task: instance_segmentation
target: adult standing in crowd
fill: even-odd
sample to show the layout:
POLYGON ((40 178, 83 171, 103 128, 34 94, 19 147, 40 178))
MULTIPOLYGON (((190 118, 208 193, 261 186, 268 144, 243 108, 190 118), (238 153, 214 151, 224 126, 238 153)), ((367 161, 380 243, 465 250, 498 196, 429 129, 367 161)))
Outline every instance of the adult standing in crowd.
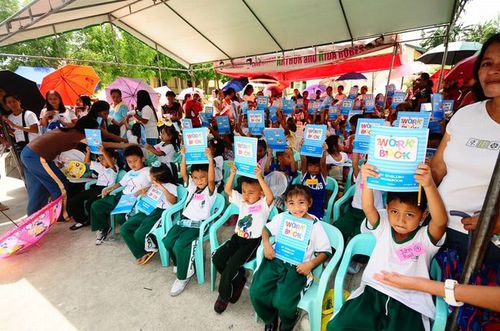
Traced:
MULTIPOLYGON (((439 190, 445 204, 447 211, 456 210, 472 215, 481 210, 492 175, 495 164, 499 155, 500 127, 500 34, 496 34, 484 44, 474 67, 474 76, 478 82, 476 96, 480 101, 460 109, 451 119, 447 127, 443 139, 432 160, 432 168, 434 180, 439 186, 439 190)), ((479 216, 466 219, 456 216, 449 215, 448 229, 445 246, 456 249, 463 262, 468 252, 468 230, 474 229, 479 216)), ((491 243, 487 253, 487 261, 493 261, 500 264, 500 248, 491 243)))
POLYGON ((67 127, 71 127, 76 121, 76 116, 72 113, 66 112, 66 108, 63 102, 61 95, 57 91, 53 90, 48 90, 45 96, 46 103, 40 114, 40 125, 42 128, 41 132, 44 133, 51 130, 58 128, 62 126, 67 127))
POLYGON ((145 90, 140 90, 137 94, 137 108, 138 114, 134 115, 135 118, 144 125, 146 138, 146 142, 150 145, 155 146, 158 142, 158 137, 159 137, 157 124, 158 122, 158 116, 154 107, 151 100, 149 93, 145 90))
POLYGON ((127 128, 126 127, 126 122, 129 109, 125 103, 123 103, 122 97, 122 93, 120 89, 111 89, 110 94, 111 98, 113 102, 110 106, 110 111, 109 116, 111 124, 116 125, 120 130, 120 137, 125 137, 127 128))
POLYGON ((78 119, 82 117, 87 116, 92 104, 92 102, 89 96, 84 94, 78 96, 75 103, 75 107, 74 111, 78 119))
POLYGON ((171 121, 179 123, 182 118, 183 113, 182 112, 182 108, 179 102, 175 101, 176 94, 172 91, 167 91, 166 94, 166 98, 167 100, 165 105, 162 105, 162 116, 166 117, 171 119, 171 121))
POLYGON ((14 146, 18 155, 20 155, 25 146, 39 136, 38 119, 36 114, 23 108, 21 101, 18 96, 11 94, 6 94, 3 98, 4 103, 12 112, 4 122, 13 130, 15 141, 14 146))
POLYGON ((419 77, 415 81, 417 90, 411 100, 413 110, 418 111, 420 110, 420 105, 423 103, 427 103, 431 102, 431 98, 433 83, 428 73, 423 72, 419 74, 419 77))
POLYGON ((23 150, 21 154, 21 159, 24 166, 26 184, 28 193, 27 215, 31 215, 46 205, 49 197, 56 199, 60 196, 66 194, 66 189, 69 184, 65 176, 56 165, 54 160, 60 153, 77 148, 78 144, 85 138, 85 129, 94 129, 98 128, 98 124, 96 120, 90 116, 86 116, 79 119, 73 128, 60 128, 46 133, 28 144, 23 150))

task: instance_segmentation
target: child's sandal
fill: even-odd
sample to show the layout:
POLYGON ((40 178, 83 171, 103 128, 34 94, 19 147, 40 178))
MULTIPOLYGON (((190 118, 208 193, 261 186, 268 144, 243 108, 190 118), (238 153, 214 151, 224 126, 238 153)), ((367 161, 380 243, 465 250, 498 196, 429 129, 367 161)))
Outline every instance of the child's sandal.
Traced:
POLYGON ((144 265, 149 262, 149 261, 155 254, 155 252, 152 252, 148 253, 139 259, 137 263, 140 265, 144 265))

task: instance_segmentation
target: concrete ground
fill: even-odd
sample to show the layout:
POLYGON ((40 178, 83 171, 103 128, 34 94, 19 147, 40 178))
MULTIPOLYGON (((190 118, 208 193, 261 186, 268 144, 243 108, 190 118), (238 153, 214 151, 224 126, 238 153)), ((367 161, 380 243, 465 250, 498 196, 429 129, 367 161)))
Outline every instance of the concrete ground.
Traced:
MULTIPOLYGON (((255 322, 253 309, 249 300, 248 290, 244 290, 239 303, 232 305, 221 315, 214 313, 213 306, 218 292, 210 292, 208 264, 206 259, 206 283, 198 286, 194 276, 185 291, 178 297, 173 298, 168 294, 175 277, 171 267, 162 268, 157 254, 146 266, 138 266, 122 240, 109 241, 100 246, 95 246, 95 234, 88 228, 69 232, 69 223, 56 223, 37 245, 25 252, 0 261, 0 329, 4 331, 43 330, 247 330, 262 330, 264 324, 255 322)), ((11 208, 5 213, 14 220, 22 218, 25 214, 26 192, 22 181, 1 175, 0 182, 0 201, 11 208)), ((7 230, 11 224, 6 217, 0 214, 0 234, 7 230)), ((296 329, 308 329, 308 322, 305 318, 296 329)), ((230 236, 232 228, 225 227, 224 236, 230 236)), ((208 257, 208 249, 205 245, 205 256, 208 257)), ((353 281, 359 284, 359 276, 353 281)))

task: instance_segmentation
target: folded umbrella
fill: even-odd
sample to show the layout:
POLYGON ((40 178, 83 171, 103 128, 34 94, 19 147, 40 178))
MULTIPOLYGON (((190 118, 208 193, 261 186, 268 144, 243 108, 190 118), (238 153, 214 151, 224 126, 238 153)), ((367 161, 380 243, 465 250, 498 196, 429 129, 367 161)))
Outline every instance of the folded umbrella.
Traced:
POLYGON ((80 94, 92 95, 95 91, 100 79, 94 69, 90 66, 70 65, 66 65, 62 67, 44 77, 40 89, 41 93, 44 95, 50 90, 56 90, 61 96, 65 105, 75 105, 76 100, 80 94))
POLYGON ((38 115, 44 106, 45 102, 44 98, 40 92, 36 83, 10 71, 6 70, 2 70, 0 73, 0 89, 2 89, 8 93, 17 95, 21 100, 22 106, 26 109, 34 112, 38 115))

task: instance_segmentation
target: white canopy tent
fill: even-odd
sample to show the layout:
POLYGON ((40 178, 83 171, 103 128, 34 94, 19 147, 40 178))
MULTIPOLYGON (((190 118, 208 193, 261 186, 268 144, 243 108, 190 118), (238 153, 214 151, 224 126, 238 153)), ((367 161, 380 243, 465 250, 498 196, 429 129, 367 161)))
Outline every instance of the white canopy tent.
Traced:
POLYGON ((200 0, 35 0, 20 11, 0 24, 0 46, 6 45, 109 22, 133 35, 147 44, 187 67, 193 64, 229 60, 241 57, 272 53, 374 37, 384 34, 420 29, 427 27, 451 24, 467 0, 376 0, 313 0, 222 0, 216 1, 200 0))

